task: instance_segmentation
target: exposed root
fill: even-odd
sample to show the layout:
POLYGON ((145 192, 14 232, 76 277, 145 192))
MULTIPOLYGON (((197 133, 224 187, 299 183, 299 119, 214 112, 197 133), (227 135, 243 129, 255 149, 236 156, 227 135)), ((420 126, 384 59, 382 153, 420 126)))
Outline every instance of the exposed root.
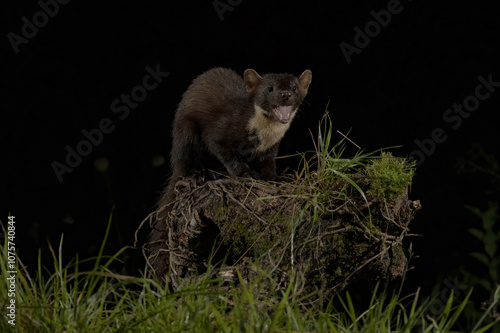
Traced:
MULTIPOLYGON (((304 295, 317 291, 326 297, 342 289, 355 278, 368 275, 378 277, 397 277, 404 273, 407 262, 403 242, 404 238, 409 235, 409 223, 421 206, 419 201, 410 201, 405 193, 388 203, 369 195, 365 199, 353 185, 341 180, 332 183, 328 196, 319 197, 310 176, 307 180, 298 180, 291 176, 285 176, 281 182, 266 182, 253 179, 224 178, 197 185, 195 178, 186 178, 175 184, 176 201, 168 207, 160 207, 142 222, 139 229, 149 226, 152 230, 149 242, 143 245, 143 252, 151 268, 169 283, 173 289, 177 289, 186 281, 198 278, 206 272, 209 265, 218 267, 208 271, 225 281, 242 282, 237 276, 236 271, 246 281, 259 271, 271 274, 280 287, 285 288, 291 280, 295 283, 295 294, 304 295)), ((355 183, 367 194, 370 186, 363 175, 354 175, 355 183)))

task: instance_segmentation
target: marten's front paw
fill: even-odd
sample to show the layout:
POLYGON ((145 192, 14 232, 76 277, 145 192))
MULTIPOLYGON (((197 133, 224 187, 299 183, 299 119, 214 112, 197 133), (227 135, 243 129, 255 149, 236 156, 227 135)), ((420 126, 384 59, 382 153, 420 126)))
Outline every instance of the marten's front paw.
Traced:
POLYGON ((201 184, 205 182, 205 173, 202 171, 201 171, 198 170, 193 173, 193 177, 194 177, 197 184, 201 184))
POLYGON ((250 169, 247 169, 239 175, 239 177, 246 178, 260 179, 260 175, 254 171, 250 169))

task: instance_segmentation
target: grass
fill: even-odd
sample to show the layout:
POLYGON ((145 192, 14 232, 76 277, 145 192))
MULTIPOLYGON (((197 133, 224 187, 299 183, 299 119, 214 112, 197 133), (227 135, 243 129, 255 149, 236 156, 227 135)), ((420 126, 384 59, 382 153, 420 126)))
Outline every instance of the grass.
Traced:
POLYGON ((359 215, 369 228, 373 228, 373 218, 370 200, 376 199, 383 203, 388 204, 408 189, 415 174, 415 165, 404 158, 396 157, 384 151, 398 147, 396 146, 383 148, 370 152, 365 152, 345 135, 340 141, 335 142, 332 121, 326 110, 323 118, 319 121, 317 138, 311 133, 315 150, 296 154, 301 158, 295 178, 299 190, 297 194, 289 195, 308 200, 304 207, 304 211, 312 207, 313 213, 313 221, 317 221, 319 217, 328 212, 335 211, 342 206, 355 202, 358 198, 350 191, 350 187, 354 188, 363 204, 357 206, 361 207, 366 206, 366 211, 358 210, 359 215), (347 143, 359 148, 353 157, 346 158, 345 153, 347 143))
MULTIPOLYGON (((456 332, 479 333, 486 332, 499 323, 489 319, 500 303, 500 286, 496 289, 489 306, 473 324, 468 321, 466 310, 472 305, 469 301, 473 291, 469 290, 461 300, 451 292, 438 313, 433 306, 442 291, 433 296, 422 296, 420 290, 408 295, 402 295, 401 286, 396 293, 378 284, 371 292, 371 298, 364 304, 355 302, 349 291, 335 297, 325 304, 312 305, 296 295, 293 280, 284 292, 271 292, 262 298, 262 281, 277 285, 266 273, 249 282, 240 277, 238 286, 230 286, 221 279, 208 279, 186 284, 177 292, 173 292, 151 277, 147 271, 131 276, 116 274, 111 267, 121 266, 120 257, 132 249, 124 248, 109 257, 103 254, 112 219, 111 217, 101 246, 95 258, 82 260, 78 258, 63 266, 63 236, 57 249, 50 248, 53 260, 52 268, 42 267, 40 253, 36 273, 32 276, 17 257, 16 266, 15 298, 11 297, 6 281, 10 274, 7 246, 7 233, 0 249, 0 332, 93 332, 331 332, 335 333, 390 332, 456 332), (5 311, 11 299, 15 299, 16 309, 15 326, 9 324, 5 311)), ((383 154, 377 156, 380 150, 370 153, 357 152, 353 158, 343 158, 346 138, 332 145, 332 128, 330 119, 325 115, 312 158, 303 157, 298 178, 309 180, 316 185, 311 191, 315 212, 323 210, 331 198, 348 197, 346 191, 332 193, 332 182, 350 183, 368 204, 365 194, 352 178, 355 173, 366 173, 373 191, 390 187, 390 191, 375 192, 376 197, 389 200, 408 186, 413 174, 410 167, 400 160, 383 154)), ((311 294, 306 298, 317 298, 321 295, 311 294)))
POLYGON ((369 164, 367 165, 365 170, 370 186, 369 192, 379 199, 388 203, 392 202, 395 198, 404 193, 411 184, 415 174, 414 163, 409 163, 404 159, 393 157, 391 153, 382 151, 381 158, 375 159, 369 164))
MULTIPOLYGON (((123 249, 111 256, 104 256, 103 251, 109 230, 110 222, 97 258, 90 260, 76 260, 62 267, 63 237, 56 251, 52 250, 53 267, 48 269, 38 265, 36 276, 31 276, 17 260, 16 303, 16 326, 9 325, 5 316, 0 321, 0 332, 204 332, 410 332, 486 332, 494 323, 484 324, 488 314, 500 302, 500 294, 498 290, 489 308, 473 330, 461 330, 459 322, 472 290, 457 305, 451 293, 443 311, 433 317, 429 316, 432 297, 423 298, 418 289, 414 294, 403 296, 399 294, 389 295, 387 288, 375 288, 368 306, 356 305, 348 292, 322 306, 304 308, 300 299, 294 297, 292 282, 284 294, 269 295, 268 299, 257 298, 259 281, 242 282, 238 288, 227 288, 221 280, 206 280, 196 283, 187 284, 178 292, 171 292, 157 281, 145 275, 134 277, 113 273, 110 269, 111 264, 119 264, 119 258, 127 249, 123 249), (80 266, 90 264, 90 271, 79 271, 80 266)), ((6 238, 0 254, 0 280, 6 281, 7 274, 6 238)), ((0 307, 5 310, 9 297, 5 282, 0 284, 0 307)))

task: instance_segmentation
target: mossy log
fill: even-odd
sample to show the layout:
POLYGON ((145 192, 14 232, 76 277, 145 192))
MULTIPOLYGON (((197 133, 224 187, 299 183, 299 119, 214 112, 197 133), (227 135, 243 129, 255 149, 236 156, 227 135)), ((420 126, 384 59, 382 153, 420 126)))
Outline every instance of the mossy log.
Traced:
POLYGON ((250 279, 257 271, 272 275, 279 285, 284 286, 295 276, 296 293, 304 295, 319 290, 323 296, 332 295, 345 287, 354 279, 361 276, 389 277, 394 278, 403 274, 407 264, 407 256, 403 247, 403 239, 409 235, 409 223, 421 206, 419 201, 408 200, 407 186, 390 202, 370 194, 370 181, 365 175, 353 174, 349 181, 340 177, 329 184, 326 196, 311 189, 311 177, 304 179, 289 174, 278 182, 266 182, 254 179, 234 178, 223 178, 198 184, 194 178, 181 179, 175 186, 177 200, 170 206, 160 207, 143 221, 141 227, 149 225, 152 230, 149 242, 143 247, 148 263, 158 276, 165 278, 174 290, 179 288, 184 281, 196 279, 207 272, 207 268, 219 262, 224 263, 208 271, 211 275, 238 282, 237 270, 243 279, 250 279))

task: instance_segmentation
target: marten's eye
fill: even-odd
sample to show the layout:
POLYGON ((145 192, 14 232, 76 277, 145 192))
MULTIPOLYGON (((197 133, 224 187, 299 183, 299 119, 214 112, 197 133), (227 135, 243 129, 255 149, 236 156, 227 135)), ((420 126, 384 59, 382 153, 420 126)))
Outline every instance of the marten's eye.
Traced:
POLYGON ((295 85, 292 87, 293 91, 296 91, 297 89, 297 87, 295 85))
POLYGON ((273 92, 273 90, 274 90, 272 86, 269 86, 267 90, 269 91, 267 92, 273 92))

